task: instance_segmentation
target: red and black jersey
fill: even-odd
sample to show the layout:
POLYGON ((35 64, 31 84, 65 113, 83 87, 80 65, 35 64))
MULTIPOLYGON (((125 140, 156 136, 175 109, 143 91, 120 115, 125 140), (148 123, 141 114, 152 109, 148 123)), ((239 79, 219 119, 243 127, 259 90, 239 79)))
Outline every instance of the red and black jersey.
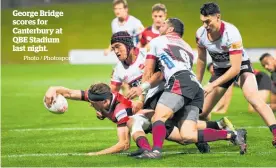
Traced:
MULTIPOLYGON (((132 103, 130 100, 125 98, 124 96, 117 92, 113 92, 115 93, 112 93, 112 99, 108 110, 104 111, 98 111, 105 117, 106 117, 118 125, 124 124, 129 120, 129 116, 133 115, 132 114, 132 103)), ((88 100, 88 92, 86 89, 85 94, 85 100, 88 100)))
POLYGON ((144 31, 143 31, 141 36, 140 43, 144 46, 148 43, 154 38, 159 36, 159 31, 153 28, 155 27, 152 26, 147 27, 144 31))

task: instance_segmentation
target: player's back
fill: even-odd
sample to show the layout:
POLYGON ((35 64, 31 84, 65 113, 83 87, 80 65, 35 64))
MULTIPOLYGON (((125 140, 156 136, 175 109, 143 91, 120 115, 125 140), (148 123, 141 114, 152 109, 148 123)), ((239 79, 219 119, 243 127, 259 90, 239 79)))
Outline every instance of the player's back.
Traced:
POLYGON ((189 44, 187 43, 181 38, 175 34, 171 34, 167 35, 164 35, 157 37, 150 42, 149 44, 150 50, 147 56, 147 58, 154 57, 152 58, 157 58, 160 60, 163 67, 163 72, 166 80, 167 80, 171 77, 170 76, 179 71, 183 70, 187 70, 193 73, 192 71, 193 59, 194 58, 193 51, 189 44))

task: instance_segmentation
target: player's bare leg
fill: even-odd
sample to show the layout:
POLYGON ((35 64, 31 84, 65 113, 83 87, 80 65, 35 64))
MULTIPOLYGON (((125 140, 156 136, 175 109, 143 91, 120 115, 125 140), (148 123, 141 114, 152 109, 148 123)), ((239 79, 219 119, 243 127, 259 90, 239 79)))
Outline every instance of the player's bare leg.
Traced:
POLYGON ((272 110, 271 109, 260 97, 258 94, 258 92, 256 80, 255 76, 253 73, 245 72, 240 77, 240 82, 239 84, 243 91, 245 97, 248 101, 253 107, 258 112, 265 122, 267 126, 268 126, 272 133, 274 138, 272 143, 276 148, 276 120, 272 110))
POLYGON ((276 94, 272 92, 271 91, 270 100, 270 106, 271 108, 275 113, 276 109, 276 94))
POLYGON ((218 87, 216 88, 209 94, 204 98, 204 103, 202 112, 199 117, 202 120, 206 120, 208 116, 213 108, 221 98, 223 96, 227 89, 226 88, 218 87))
MULTIPOLYGON (((266 102, 268 97, 269 97, 270 91, 268 90, 259 90, 258 93, 261 99, 265 102, 266 102)), ((251 112, 256 112, 256 111, 249 102, 248 111, 251 112)))

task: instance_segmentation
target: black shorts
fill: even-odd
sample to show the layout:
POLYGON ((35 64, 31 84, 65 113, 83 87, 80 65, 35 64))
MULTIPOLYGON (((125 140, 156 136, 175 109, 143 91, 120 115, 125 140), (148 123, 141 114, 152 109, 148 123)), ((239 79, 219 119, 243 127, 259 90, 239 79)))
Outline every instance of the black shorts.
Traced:
MULTIPOLYGON (((233 78, 223 84, 220 85, 220 87, 227 88, 231 86, 233 82, 238 81, 240 75, 244 73, 244 72, 248 72, 253 73, 253 68, 252 70, 251 64, 249 60, 245 61, 243 61, 241 65, 241 69, 239 74, 233 78)), ((228 68, 214 68, 214 72, 215 74, 211 76, 210 80, 209 81, 210 83, 214 81, 224 74, 228 70, 230 69, 228 68)))
MULTIPOLYGON (((201 86, 197 80, 195 76, 195 75, 188 71, 178 71, 180 72, 176 72, 174 75, 173 74, 169 80, 168 85, 165 89, 164 91, 167 92, 176 93, 174 94, 182 95, 186 100, 187 98, 189 102, 186 104, 187 100, 185 103, 185 105, 192 105, 198 107, 200 110, 201 111, 203 106, 204 100, 204 92, 201 86)), ((173 100, 168 100, 168 102, 171 101, 173 100)))
POLYGON ((163 92, 163 91, 164 90, 160 91, 152 96, 153 97, 148 98, 144 104, 143 109, 151 109, 155 110, 157 103, 163 92))
POLYGON ((265 73, 263 72, 257 72, 259 73, 255 74, 257 82, 258 88, 258 90, 269 90, 270 92, 271 88, 271 84, 272 85, 270 77, 265 73))

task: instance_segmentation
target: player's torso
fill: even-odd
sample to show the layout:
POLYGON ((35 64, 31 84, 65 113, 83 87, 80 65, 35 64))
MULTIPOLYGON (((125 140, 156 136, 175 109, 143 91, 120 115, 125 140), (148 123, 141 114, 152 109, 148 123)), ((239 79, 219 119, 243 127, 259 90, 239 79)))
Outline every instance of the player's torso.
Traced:
POLYGON ((145 30, 143 33, 143 37, 141 37, 145 39, 143 40, 146 40, 146 45, 148 43, 153 39, 159 36, 160 35, 158 30, 154 29, 153 26, 151 26, 146 29, 145 30))
POLYGON ((118 75, 121 80, 127 83, 132 87, 136 87, 140 85, 140 83, 144 70, 145 64, 145 60, 146 50, 144 49, 137 49, 137 47, 135 53, 139 53, 134 63, 129 66, 126 66, 121 63, 117 63, 120 65, 115 68, 117 68, 116 75, 118 75))
MULTIPOLYGON (((214 68, 228 68, 231 66, 230 62, 230 58, 229 49, 232 44, 231 43, 231 34, 233 30, 232 25, 226 22, 223 22, 223 28, 221 28, 221 36, 220 38, 213 41, 209 40, 209 38, 207 32, 205 28, 201 27, 201 37, 200 35, 201 45, 203 45, 204 46, 211 57, 214 64, 214 68)), ((245 50, 243 48, 242 55, 243 56, 242 61, 250 60, 245 50)))
MULTIPOLYGON (((141 80, 144 72, 146 57, 147 52, 145 48, 137 49, 137 47, 135 53, 139 53, 134 63, 129 66, 125 66, 121 63, 118 63, 117 70, 113 73, 117 73, 112 75, 118 75, 120 79, 120 81, 123 81, 129 84, 130 87, 136 87, 140 85, 141 84, 141 80)), ((156 93, 163 89, 164 84, 162 81, 159 85, 149 90, 146 96, 146 99, 152 96, 156 93)))
POLYGON ((183 70, 187 70, 192 72, 193 56, 193 52, 191 47, 183 40, 179 37, 175 35, 165 35, 167 36, 162 36, 155 38, 153 43, 156 47, 156 55, 161 62, 162 65, 162 69, 166 80, 167 80, 171 77, 170 76, 179 71, 183 70))
POLYGON ((107 111, 103 111, 101 112, 103 116, 107 117, 108 119, 117 124, 120 124, 127 121, 125 120, 129 118, 128 117, 133 115, 131 110, 132 106, 131 107, 131 102, 127 100, 124 98, 123 98, 124 100, 122 100, 121 96, 122 98, 123 96, 119 93, 113 93, 113 97, 109 108, 107 111), (124 101, 125 100, 125 102, 124 101))
POLYGON ((138 37, 139 31, 138 33, 139 28, 136 26, 140 26, 136 24, 137 20, 132 16, 129 16, 127 20, 123 23, 119 22, 118 18, 115 18, 112 28, 113 29, 112 32, 115 33, 120 31, 124 31, 128 32, 133 39, 134 45, 136 46, 138 42, 138 37))

